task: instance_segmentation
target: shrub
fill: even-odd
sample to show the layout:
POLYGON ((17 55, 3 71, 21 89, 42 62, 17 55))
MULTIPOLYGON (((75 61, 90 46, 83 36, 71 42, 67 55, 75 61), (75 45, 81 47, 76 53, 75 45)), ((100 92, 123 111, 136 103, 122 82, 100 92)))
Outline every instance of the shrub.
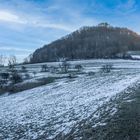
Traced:
POLYGON ((0 88, 3 88, 7 83, 7 81, 3 79, 1 79, 0 82, 0 88))
POLYGON ((88 75, 91 76, 95 75, 95 72, 90 71, 89 73, 88 71, 88 75))
POLYGON ((27 72, 27 70, 25 66, 22 66, 21 68, 21 72, 27 72))
POLYGON ((23 83, 16 85, 17 84, 10 86, 8 90, 10 91, 8 92, 14 93, 21 92, 22 91, 31 89, 37 87, 48 84, 54 82, 55 79, 58 79, 54 77, 46 77, 48 78, 44 78, 38 79, 37 83, 36 81, 31 82, 23 83))
POLYGON ((12 82, 14 84, 22 82, 22 76, 20 75, 16 72, 15 72, 11 74, 11 78, 10 79, 12 82))
POLYGON ((41 66, 41 72, 47 72, 48 66, 45 64, 41 66))
POLYGON ((74 76, 76 75, 71 73, 68 75, 68 78, 73 79, 71 78, 76 78, 78 76, 74 76))
POLYGON ((76 68, 79 73, 82 69, 83 68, 82 65, 78 64, 79 65, 75 65, 75 70, 76 68))
POLYGON ((29 79, 30 77, 30 76, 27 72, 25 75, 25 79, 29 79))
POLYGON ((2 79, 3 79, 7 80, 9 77, 9 73, 1 73, 0 75, 2 79))
POLYGON ((54 73, 58 72, 57 71, 57 67, 52 66, 49 68, 49 72, 54 73))
POLYGON ((33 71, 33 74, 35 78, 36 73, 37 75, 36 71, 33 71))
POLYGON ((105 64, 107 65, 103 65, 101 69, 102 72, 107 73, 111 72, 111 70, 113 67, 113 65, 111 64, 105 64))

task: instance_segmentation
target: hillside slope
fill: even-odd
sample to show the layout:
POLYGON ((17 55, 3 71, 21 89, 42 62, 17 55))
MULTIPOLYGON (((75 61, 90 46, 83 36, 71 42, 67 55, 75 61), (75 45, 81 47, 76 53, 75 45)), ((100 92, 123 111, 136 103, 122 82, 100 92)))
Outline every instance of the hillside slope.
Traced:
MULTIPOLYGON (((85 73, 81 74, 76 78, 72 79, 66 78, 57 80, 53 83, 32 89, 7 96, 0 96, 0 140, 17 140, 21 139, 40 140, 62 140, 67 139, 60 136, 61 134, 65 136, 70 136, 69 140, 77 139, 90 140, 89 135, 91 136, 91 131, 86 131, 87 126, 91 128, 95 128, 95 129, 99 135, 98 128, 108 125, 108 121, 110 121, 110 117, 117 117, 115 112, 120 110, 116 105, 116 101, 118 103, 118 107, 123 102, 117 98, 119 97, 126 96, 125 100, 129 101, 127 94, 131 93, 131 88, 135 89, 136 85, 139 85, 140 81, 140 61, 135 61, 135 62, 124 60, 105 60, 101 61, 97 60, 87 61, 83 60, 85 61, 81 61, 82 66, 84 63, 84 72, 97 69, 95 75, 90 76, 85 73), (107 64, 110 63, 114 65, 114 69, 109 73, 100 73, 99 65, 107 64)), ((92 136, 96 136, 95 140, 104 140, 95 135, 92 132, 92 136)), ((74 61, 70 64, 72 65, 78 64, 80 62, 74 61)), ((124 132, 123 128, 119 130, 124 132)), ((133 139, 124 139, 127 140, 135 140, 133 139)), ((131 114, 129 119, 131 122, 131 114)), ((102 132, 100 136, 104 136, 102 132)), ((57 65, 54 62, 53 65, 57 65)), ((110 139, 104 139, 107 140, 112 140, 110 139)), ((121 138, 118 140, 122 140, 121 138)))
POLYGON ((140 50, 140 36, 134 32, 126 28, 113 27, 107 24, 99 24, 98 26, 88 27, 84 27, 68 35, 49 44, 41 48, 36 50, 33 54, 31 58, 31 63, 43 62, 50 61, 57 61, 62 58, 66 58, 70 60, 77 59, 101 58, 116 58, 118 54, 122 54, 121 58, 122 57, 126 58, 125 53, 128 51, 135 51, 140 50))

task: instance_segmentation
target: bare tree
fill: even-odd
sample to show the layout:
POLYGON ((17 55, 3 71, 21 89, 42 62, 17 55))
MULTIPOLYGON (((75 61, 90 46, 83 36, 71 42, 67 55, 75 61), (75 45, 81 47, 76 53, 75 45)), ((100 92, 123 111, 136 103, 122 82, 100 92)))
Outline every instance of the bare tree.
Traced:
POLYGON ((103 65, 101 68, 101 71, 105 73, 107 73, 111 72, 112 68, 113 70, 113 65, 111 64, 105 64, 107 65, 103 65))
POLYGON ((17 64, 17 60, 16 56, 12 55, 14 56, 10 56, 8 60, 8 63, 9 69, 14 70, 15 65, 17 64))
POLYGON ((66 60, 62 62, 63 63, 58 66, 60 67, 62 72, 67 73, 70 66, 70 65, 66 60))
POLYGON ((49 67, 45 64, 41 66, 41 72, 46 72, 48 68, 49 67))
POLYGON ((25 58, 23 62, 23 64, 28 64, 29 62, 28 58, 25 58))
POLYGON ((5 56, 1 54, 0 57, 0 66, 4 66, 6 59, 6 57, 5 56))

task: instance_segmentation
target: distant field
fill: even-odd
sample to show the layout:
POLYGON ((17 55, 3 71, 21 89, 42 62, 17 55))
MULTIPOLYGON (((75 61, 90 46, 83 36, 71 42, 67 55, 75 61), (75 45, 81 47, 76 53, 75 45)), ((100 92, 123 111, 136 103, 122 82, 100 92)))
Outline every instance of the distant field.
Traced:
MULTIPOLYGON (((86 66, 86 68, 90 67, 91 69, 93 68, 97 68, 101 67, 101 65, 109 63, 113 64, 115 68, 132 68, 137 69, 135 68, 140 68, 140 61, 138 60, 124 60, 118 59, 114 60, 108 59, 93 59, 89 60, 81 60, 73 61, 69 61, 69 63, 73 65, 76 64, 80 64, 84 66, 86 66)), ((25 66, 31 70, 34 70, 34 68, 38 68, 38 70, 40 70, 40 66, 44 64, 47 64, 49 66, 60 66, 58 65, 62 62, 48 62, 46 63, 31 64, 25 65, 25 66)))

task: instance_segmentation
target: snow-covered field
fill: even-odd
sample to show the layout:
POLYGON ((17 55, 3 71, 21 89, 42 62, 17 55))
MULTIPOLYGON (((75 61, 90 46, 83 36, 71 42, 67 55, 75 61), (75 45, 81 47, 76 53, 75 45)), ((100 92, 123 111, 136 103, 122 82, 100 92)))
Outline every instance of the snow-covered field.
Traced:
MULTIPOLYGON (((81 75, 77 78, 73 79, 60 79, 55 82, 45 86, 43 86, 22 92, 7 96, 0 96, 0 139, 6 139, 10 140, 21 139, 21 140, 26 139, 40 139, 43 135, 45 140, 55 138, 55 136, 61 132, 68 133, 75 124, 89 117, 99 117, 94 114, 94 112, 105 103, 118 94, 126 91, 128 87, 135 85, 136 83, 140 81, 140 61, 118 60, 86 60, 84 61, 79 61, 71 62, 71 64, 80 64, 84 66, 84 71, 97 71, 96 75, 90 76, 85 74, 81 75), (107 63, 112 63, 115 69, 110 73, 106 74, 102 74, 98 72, 100 66, 107 63)), ((35 68, 39 69, 39 64, 37 65, 28 65, 28 68, 32 69, 35 68)), ((58 65, 55 63, 50 63, 47 65, 58 65)), ((94 127, 98 124, 94 124, 93 128, 94 127)), ((115 108, 114 111, 115 114, 115 108)))

